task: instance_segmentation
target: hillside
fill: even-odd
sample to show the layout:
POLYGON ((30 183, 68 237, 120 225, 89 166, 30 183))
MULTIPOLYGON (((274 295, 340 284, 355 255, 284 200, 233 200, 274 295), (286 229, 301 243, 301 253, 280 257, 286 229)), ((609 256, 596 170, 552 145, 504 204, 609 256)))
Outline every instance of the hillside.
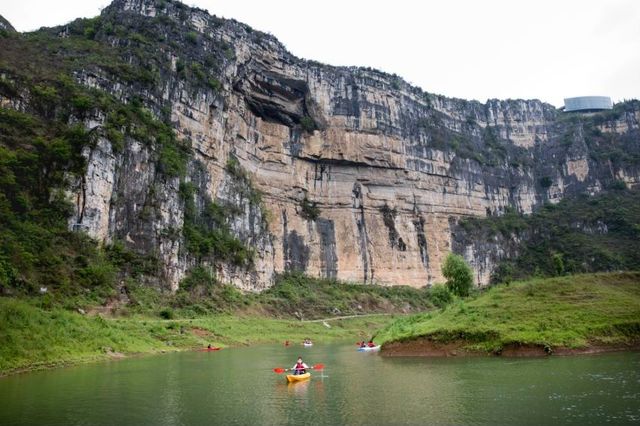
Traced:
POLYGON ((472 300, 459 301, 438 312, 420 314, 399 319, 378 332, 376 338, 383 346, 383 355, 409 355, 444 356, 469 354, 540 355, 555 353, 570 353, 632 347, 640 342, 640 272, 590 274, 544 279, 537 279, 492 287, 472 300))
POLYGON ((453 251, 465 254, 475 268, 477 275, 489 274, 492 284, 535 276, 548 276, 603 271, 640 270, 640 189, 625 190, 623 182, 619 184, 600 194, 591 196, 583 195, 561 201, 557 204, 548 203, 531 215, 523 215, 509 208, 502 216, 482 218, 468 218, 459 222, 452 232, 453 251))
MULTIPOLYGON (((483 104, 431 94, 405 83, 400 77, 365 68, 329 66, 294 57, 272 36, 172 0, 115 0, 97 17, 23 34, 5 30, 0 35, 0 284, 3 293, 37 293, 42 289, 63 294, 105 289, 96 299, 122 297, 135 283, 174 292, 196 272, 206 268, 216 281, 248 291, 261 291, 273 286, 279 273, 299 272, 315 277, 370 284, 424 286, 441 280, 440 265, 452 246, 452 231, 461 218, 502 215, 507 210, 530 214, 548 202, 600 192, 621 182, 632 188, 640 181, 640 102, 628 101, 595 115, 566 114, 537 100, 491 100, 483 104)), ((477 269, 477 284, 487 284, 494 265, 481 249, 465 254, 477 269)))

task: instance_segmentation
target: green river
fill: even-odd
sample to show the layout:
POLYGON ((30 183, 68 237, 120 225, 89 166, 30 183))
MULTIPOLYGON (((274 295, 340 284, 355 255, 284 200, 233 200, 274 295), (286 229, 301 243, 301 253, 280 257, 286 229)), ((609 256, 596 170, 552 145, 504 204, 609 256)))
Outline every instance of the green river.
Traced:
POLYGON ((356 352, 355 344, 317 344, 311 348, 266 345, 209 352, 176 353, 77 366, 0 378, 0 425, 255 425, 266 424, 317 425, 484 424, 638 424, 640 420, 640 353, 525 359, 477 357, 456 359, 384 358, 376 354, 356 352), (274 374, 273 367, 291 367, 299 353, 308 365, 323 363, 326 369, 315 373, 310 381, 287 385, 284 375, 274 374))

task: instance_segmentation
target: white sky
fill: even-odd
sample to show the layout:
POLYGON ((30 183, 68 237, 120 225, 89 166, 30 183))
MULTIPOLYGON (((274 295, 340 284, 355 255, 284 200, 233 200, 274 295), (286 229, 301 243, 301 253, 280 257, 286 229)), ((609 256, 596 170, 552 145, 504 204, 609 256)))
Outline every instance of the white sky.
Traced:
MULTIPOLYGON (((484 101, 489 98, 537 98, 561 107, 564 97, 587 95, 607 95, 615 101, 640 97, 640 0, 452 0, 430 1, 404 0, 321 0, 315 2, 299 0, 190 0, 185 3, 207 9, 210 13, 244 22, 259 30, 272 33, 295 55, 335 65, 371 66, 398 75, 429 92, 455 97, 484 101)), ((0 0, 0 13, 21 32, 62 24, 78 17, 95 17, 109 0, 0 0)))

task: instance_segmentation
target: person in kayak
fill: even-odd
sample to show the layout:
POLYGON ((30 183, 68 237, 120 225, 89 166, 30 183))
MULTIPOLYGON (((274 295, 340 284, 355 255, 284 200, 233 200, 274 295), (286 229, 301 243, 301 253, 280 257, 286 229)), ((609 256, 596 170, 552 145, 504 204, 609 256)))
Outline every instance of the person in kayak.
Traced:
POLYGON ((296 364, 290 369, 293 370, 293 374, 296 375, 305 374, 307 368, 308 370, 309 366, 303 362, 302 357, 298 357, 296 364))
POLYGON ((370 340, 369 341, 367 345, 369 347, 375 347, 375 344, 372 339, 370 340))
POLYGON ((365 348, 367 345, 364 340, 360 343, 360 348, 365 348))

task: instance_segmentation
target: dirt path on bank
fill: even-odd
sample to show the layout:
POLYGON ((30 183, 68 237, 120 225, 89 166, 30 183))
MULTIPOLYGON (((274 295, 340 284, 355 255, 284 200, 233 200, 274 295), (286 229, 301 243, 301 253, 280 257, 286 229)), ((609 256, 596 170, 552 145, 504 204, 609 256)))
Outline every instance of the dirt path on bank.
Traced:
MULTIPOLYGON (((106 320, 129 321, 159 322, 164 323, 176 322, 179 323, 186 323, 196 321, 203 318, 178 318, 174 319, 152 318, 141 318, 143 319, 120 317, 111 315, 101 312, 92 311, 86 315, 96 315, 100 316, 106 320)), ((286 319, 284 320, 297 321, 304 323, 315 323, 328 322, 338 320, 357 318, 375 317, 396 315, 401 316, 404 314, 398 313, 376 313, 372 314, 359 314, 318 319, 308 320, 286 319)), ((278 318, 269 318, 273 320, 278 318)))
POLYGON ((373 314, 359 314, 344 316, 324 318, 324 319, 305 320, 301 320, 301 322, 313 323, 316 322, 325 322, 337 320, 356 318, 359 318, 379 316, 401 315, 403 314, 391 313, 377 313, 373 314))

